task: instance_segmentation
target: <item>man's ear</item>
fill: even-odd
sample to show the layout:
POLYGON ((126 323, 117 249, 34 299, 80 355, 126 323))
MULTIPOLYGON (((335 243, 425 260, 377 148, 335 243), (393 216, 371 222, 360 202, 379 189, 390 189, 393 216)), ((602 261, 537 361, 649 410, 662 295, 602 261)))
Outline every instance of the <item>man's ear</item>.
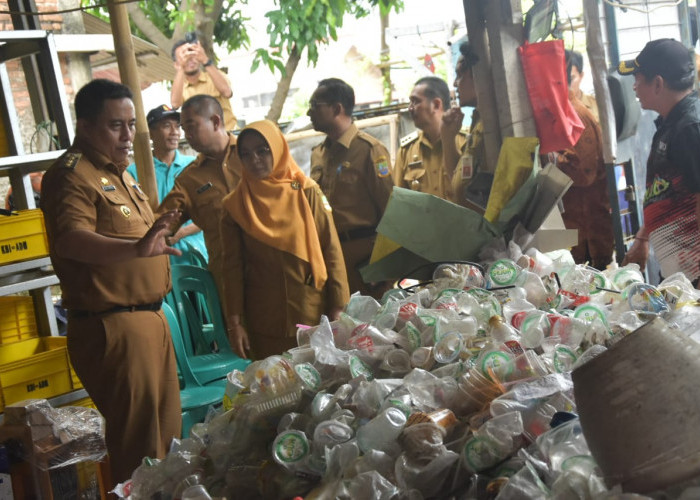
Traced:
POLYGON ((336 103, 332 104, 332 108, 334 116, 338 116, 346 114, 344 108, 342 104, 338 102, 339 103, 336 103))
POLYGON ((659 75, 655 75, 653 81, 652 80, 653 85, 653 89, 655 93, 659 93, 666 86, 665 81, 663 77, 659 75))
POLYGON ((81 136, 85 136, 87 133, 91 128, 89 120, 88 120, 84 118, 79 118, 76 123, 76 127, 77 135, 81 136))
POLYGON ((442 100, 438 97, 436 97, 431 100, 434 109, 438 110, 438 109, 443 111, 444 112, 445 110, 443 106, 442 100))
POLYGON ((212 121, 214 128, 214 130, 217 130, 224 125, 222 118, 218 115, 217 114, 213 114, 210 118, 212 121))

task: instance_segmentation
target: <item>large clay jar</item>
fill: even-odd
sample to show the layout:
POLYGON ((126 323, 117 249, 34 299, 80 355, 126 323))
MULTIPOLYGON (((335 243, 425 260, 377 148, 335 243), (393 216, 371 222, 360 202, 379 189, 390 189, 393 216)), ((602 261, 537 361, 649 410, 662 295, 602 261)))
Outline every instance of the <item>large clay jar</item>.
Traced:
POLYGON ((625 337, 607 351, 573 371, 574 392, 582 428, 591 452, 604 474, 608 487, 620 484, 625 492, 644 493, 660 489, 700 474, 700 345, 686 337, 683 332, 670 328, 663 319, 657 318, 625 337))

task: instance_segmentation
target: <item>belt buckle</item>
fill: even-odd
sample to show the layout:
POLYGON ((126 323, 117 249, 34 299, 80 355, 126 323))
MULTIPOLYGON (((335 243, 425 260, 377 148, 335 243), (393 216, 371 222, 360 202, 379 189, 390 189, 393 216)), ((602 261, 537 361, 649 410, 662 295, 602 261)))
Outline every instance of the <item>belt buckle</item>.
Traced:
POLYGON ((132 313, 137 311, 137 307, 139 306, 133 305, 129 306, 128 305, 127 309, 130 313, 131 311, 132 313))

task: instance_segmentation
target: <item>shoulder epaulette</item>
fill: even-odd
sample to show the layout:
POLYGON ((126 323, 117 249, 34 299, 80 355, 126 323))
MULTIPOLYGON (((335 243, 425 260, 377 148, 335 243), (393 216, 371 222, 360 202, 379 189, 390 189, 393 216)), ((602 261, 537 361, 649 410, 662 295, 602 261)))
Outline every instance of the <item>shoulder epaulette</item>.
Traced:
POLYGON ((418 139, 419 135, 419 131, 415 131, 405 136, 400 139, 400 147, 404 147, 408 145, 418 139))
POLYGON ((68 152, 63 155, 62 160, 62 166, 66 168, 73 169, 75 168, 78 162, 82 158, 82 153, 73 151, 72 152, 68 152))

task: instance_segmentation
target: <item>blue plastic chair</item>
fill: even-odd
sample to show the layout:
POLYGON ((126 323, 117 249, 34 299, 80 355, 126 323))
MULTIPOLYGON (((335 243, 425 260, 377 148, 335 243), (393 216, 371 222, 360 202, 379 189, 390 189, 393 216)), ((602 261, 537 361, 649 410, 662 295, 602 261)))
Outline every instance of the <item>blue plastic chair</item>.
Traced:
POLYGON ((171 307, 164 303, 162 308, 171 330, 171 336, 181 380, 180 394, 182 418, 182 438, 188 437, 191 427, 196 423, 203 422, 210 407, 222 404, 225 389, 221 386, 203 386, 197 380, 188 361, 178 320, 171 307))
POLYGON ((240 358, 232 350, 229 343, 218 294, 212 275, 209 271, 200 267, 187 265, 172 266, 173 290, 167 300, 176 309, 183 337, 188 361, 199 383, 203 385, 212 383, 225 378, 227 374, 235 369, 243 371, 250 364, 250 360, 240 358))

